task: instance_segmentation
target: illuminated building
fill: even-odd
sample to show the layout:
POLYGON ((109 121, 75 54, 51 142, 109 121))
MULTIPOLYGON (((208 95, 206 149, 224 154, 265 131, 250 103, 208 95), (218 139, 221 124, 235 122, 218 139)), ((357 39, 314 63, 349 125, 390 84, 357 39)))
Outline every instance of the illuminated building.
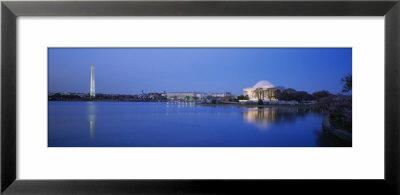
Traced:
POLYGON ((166 93, 168 99, 175 100, 198 100, 202 98, 203 96, 203 94, 202 93, 192 92, 168 92, 170 93, 166 93))
POLYGON ((253 87, 243 89, 245 97, 247 95, 249 98, 249 100, 256 101, 260 99, 263 100, 271 101, 278 100, 276 96, 277 90, 277 88, 269 82, 264 80, 257 82, 253 87))
POLYGON ((95 92, 95 71, 94 64, 92 64, 91 69, 91 75, 90 90, 90 98, 95 98, 96 93, 95 92))

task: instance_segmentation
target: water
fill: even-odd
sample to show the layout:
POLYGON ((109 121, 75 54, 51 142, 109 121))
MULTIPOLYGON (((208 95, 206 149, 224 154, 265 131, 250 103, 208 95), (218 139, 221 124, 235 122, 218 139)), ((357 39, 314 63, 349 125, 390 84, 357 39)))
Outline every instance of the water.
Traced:
POLYGON ((192 103, 152 102, 49 102, 49 116, 48 147, 305 147, 328 146, 350 146, 337 139, 322 132, 322 122, 324 114, 305 109, 283 107, 263 108, 247 108, 229 105, 217 106, 203 106, 192 103))

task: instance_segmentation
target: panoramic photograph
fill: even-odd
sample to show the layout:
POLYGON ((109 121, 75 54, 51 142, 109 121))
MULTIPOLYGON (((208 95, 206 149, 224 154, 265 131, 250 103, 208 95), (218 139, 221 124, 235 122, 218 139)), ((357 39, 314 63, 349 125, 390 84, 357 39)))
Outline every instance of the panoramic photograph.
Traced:
POLYGON ((352 48, 48 48, 48 147, 352 147, 352 48))

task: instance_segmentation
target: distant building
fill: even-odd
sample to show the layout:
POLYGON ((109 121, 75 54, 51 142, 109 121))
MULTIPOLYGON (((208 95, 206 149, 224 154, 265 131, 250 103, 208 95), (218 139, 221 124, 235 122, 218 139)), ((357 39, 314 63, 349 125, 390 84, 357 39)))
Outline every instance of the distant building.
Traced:
POLYGON ((207 92, 209 93, 205 93, 204 92, 203 97, 211 97, 209 96, 213 97, 217 97, 217 98, 219 97, 220 98, 228 96, 232 96, 233 95, 229 92, 217 93, 207 92))
POLYGON ((170 92, 166 93, 167 98, 171 100, 183 100, 188 101, 199 100, 203 97, 203 93, 193 92, 170 92))
POLYGON ((252 87, 243 89, 245 97, 246 95, 248 96, 250 100, 255 101, 260 100, 258 99, 272 101, 277 100, 277 94, 278 88, 277 88, 269 82, 265 80, 262 80, 257 83, 252 87))
POLYGON ((192 101, 206 99, 211 97, 212 98, 217 98, 230 97, 233 95, 229 92, 219 93, 215 93, 207 92, 209 93, 197 92, 170 92, 166 93, 166 95, 169 100, 177 100, 192 101))
POLYGON ((167 92, 166 91, 162 91, 164 92, 160 95, 166 98, 168 97, 167 94, 167 92))

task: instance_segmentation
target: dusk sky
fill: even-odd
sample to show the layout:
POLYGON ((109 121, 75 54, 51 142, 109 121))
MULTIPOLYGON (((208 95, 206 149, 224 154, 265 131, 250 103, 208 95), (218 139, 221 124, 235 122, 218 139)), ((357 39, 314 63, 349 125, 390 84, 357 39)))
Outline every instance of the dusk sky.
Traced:
POLYGON ((281 86, 311 93, 320 90, 327 90, 333 93, 339 93, 342 88, 341 78, 352 73, 352 48, 346 48, 48 48, 49 62, 49 92, 70 92, 89 93, 90 85, 90 73, 91 65, 95 64, 96 84, 96 93, 126 94, 139 94, 143 89, 145 93, 154 92, 231 92, 235 94, 243 94, 243 88, 251 87, 261 80, 266 80, 277 86, 281 86))

